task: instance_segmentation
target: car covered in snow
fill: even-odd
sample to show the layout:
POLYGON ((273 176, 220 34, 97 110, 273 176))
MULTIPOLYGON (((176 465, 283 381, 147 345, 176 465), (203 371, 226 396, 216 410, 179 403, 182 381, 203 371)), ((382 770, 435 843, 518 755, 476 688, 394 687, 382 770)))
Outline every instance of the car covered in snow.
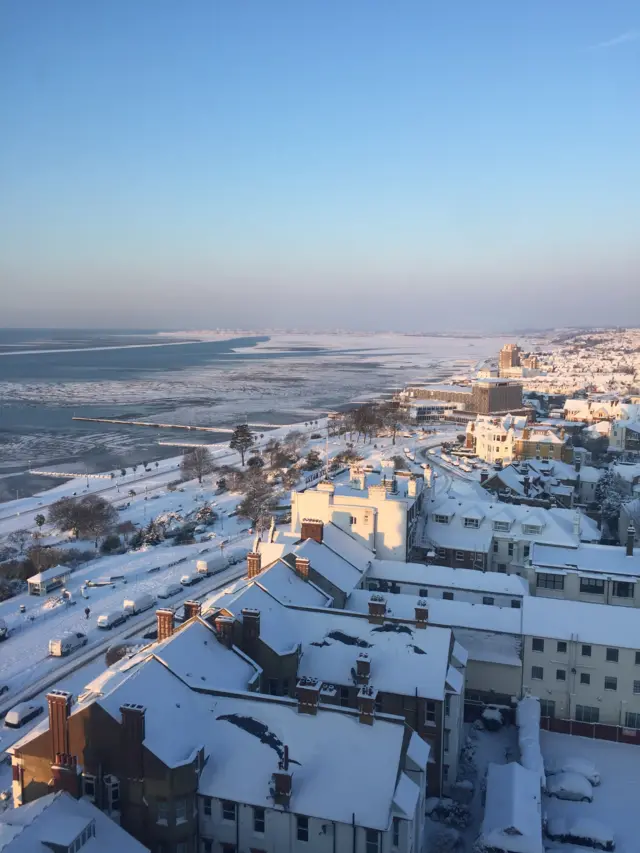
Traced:
POLYGON ((20 703, 16 705, 6 714, 5 721, 5 726, 9 728, 19 728, 32 720, 37 716, 43 712, 43 705, 34 700, 20 703))
POLYGON ((593 798, 593 788, 591 784, 585 777, 578 773, 568 772, 552 775, 547 777, 546 789, 549 796, 565 800, 570 800, 584 802, 592 802, 593 798))
POLYGON ((563 759, 549 759, 545 764, 545 771, 548 776, 564 773, 577 773, 583 776, 594 786, 600 785, 600 775, 598 769, 592 762, 587 759, 578 757, 570 757, 563 759))
POLYGON ((547 836, 553 840, 568 844, 572 844, 599 850, 610 851, 615 850, 615 840, 613 832, 609 827, 597 820, 583 817, 575 818, 561 817, 549 820, 546 829, 547 836))

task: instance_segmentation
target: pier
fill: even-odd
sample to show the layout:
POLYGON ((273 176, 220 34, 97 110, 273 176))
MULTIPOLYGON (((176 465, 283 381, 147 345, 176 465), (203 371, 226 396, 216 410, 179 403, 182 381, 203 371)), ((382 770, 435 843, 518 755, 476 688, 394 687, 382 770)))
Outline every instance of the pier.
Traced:
MULTIPOLYGON (((184 425, 178 424, 149 422, 134 420, 115 419, 94 417, 87 417, 73 416, 72 421, 78 421, 96 423, 101 423, 162 429, 171 429, 220 433, 226 433, 230 434, 234 432, 234 428, 230 428, 195 425, 184 425)), ((288 425, 277 424, 251 423, 248 426, 255 429, 273 429, 285 427, 288 425)))

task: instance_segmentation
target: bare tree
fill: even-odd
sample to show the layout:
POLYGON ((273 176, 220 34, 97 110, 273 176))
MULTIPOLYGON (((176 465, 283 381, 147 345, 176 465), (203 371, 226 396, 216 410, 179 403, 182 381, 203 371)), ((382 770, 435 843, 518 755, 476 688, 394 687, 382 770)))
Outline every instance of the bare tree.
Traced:
POLYGON ((247 518, 252 522, 252 526, 256 526, 259 520, 271 515, 275 507, 276 503, 273 488, 260 473, 253 472, 245 478, 245 496, 238 508, 238 514, 247 518))
POLYGON ((114 525, 117 519, 117 512, 111 503, 99 496, 90 494, 79 499, 63 498, 52 505, 49 511, 49 522, 63 531, 72 530, 77 537, 94 539, 97 549, 99 537, 105 535, 114 525))
POLYGON ((203 482, 203 477, 214 470, 214 465, 213 460, 209 451, 206 447, 201 446, 192 448, 184 453, 181 464, 181 472, 185 480, 197 479, 200 484, 203 482))
POLYGON ((24 552, 26 544, 31 540, 31 534, 29 530, 25 529, 18 529, 9 534, 8 539, 11 545, 15 547, 21 555, 24 552))
POLYGON ((306 442, 305 436, 299 431, 293 430, 286 435, 284 441, 284 445, 287 452, 297 458, 302 448, 306 442))

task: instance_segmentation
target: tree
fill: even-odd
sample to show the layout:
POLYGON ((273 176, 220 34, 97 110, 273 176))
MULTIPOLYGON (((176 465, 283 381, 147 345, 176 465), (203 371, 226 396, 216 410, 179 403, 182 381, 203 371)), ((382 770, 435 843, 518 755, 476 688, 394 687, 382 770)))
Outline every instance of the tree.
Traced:
POLYGON ((67 498, 62 498, 51 506, 49 512, 49 522, 63 531, 73 531, 77 537, 94 539, 97 548, 99 537, 108 532, 114 525, 117 519, 117 513, 111 503, 99 496, 90 494, 79 499, 67 498))
POLYGON ((263 459, 258 455, 252 455, 247 462, 247 466, 250 468, 262 468, 265 464, 263 459))
POLYGON ((269 439, 265 446, 265 451, 268 455, 269 459, 269 463, 272 468, 275 467, 275 463, 279 452, 281 448, 280 442, 274 439, 269 439))
POLYGON ((282 484, 284 489, 289 490, 293 489, 298 483, 300 479, 300 473, 296 468, 292 468, 285 471, 282 476, 282 484))
POLYGON ((23 553, 27 542, 31 540, 31 534, 29 530, 25 529, 18 529, 9 534, 8 541, 17 549, 19 553, 23 553))
POLYGON ((246 486, 245 497, 238 507, 238 514, 249 519, 254 527, 258 524, 258 520, 263 519, 272 513, 276 504, 273 489, 261 473, 253 473, 246 478, 246 486))
POLYGON ((322 467, 323 463, 320 455, 317 450, 311 449, 306 457, 304 465, 304 469, 309 471, 316 470, 321 467, 322 467))
POLYGON ((211 473, 214 469, 213 460, 209 451, 206 447, 201 446, 190 449, 184 453, 181 463, 181 469, 182 475, 185 480, 197 479, 201 485, 204 475, 211 473))
POLYGON ((248 424, 238 424, 234 430, 229 445, 230 449, 235 450, 240 454, 242 467, 244 466, 246 453, 253 444, 253 436, 248 424))
POLYGON ((289 455, 294 456, 296 460, 299 456, 300 451, 306 442, 306 438, 300 431, 292 430, 284 437, 284 445, 285 449, 289 455))
POLYGON ((397 433, 399 426, 398 418, 399 414, 398 407, 391 403, 388 403, 381 406, 379 410, 379 414, 383 426, 390 430, 392 434, 392 444, 395 445, 397 433))
POLYGON ((39 528, 43 528, 42 527, 45 523, 46 519, 44 515, 40 513, 35 516, 35 522, 38 527, 39 528))
POLYGON ((614 473, 613 469, 608 468, 597 483, 595 491, 595 501, 599 505, 603 518, 612 529, 617 523, 621 507, 624 500, 624 482, 620 476, 614 473))

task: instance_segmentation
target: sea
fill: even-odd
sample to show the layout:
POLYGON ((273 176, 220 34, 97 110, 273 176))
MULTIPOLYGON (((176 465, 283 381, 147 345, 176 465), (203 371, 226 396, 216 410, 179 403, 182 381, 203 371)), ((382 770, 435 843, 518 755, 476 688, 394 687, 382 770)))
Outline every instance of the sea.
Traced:
POLYGON ((227 433, 190 433, 180 430, 73 421, 73 417, 108 418, 228 428, 241 421, 278 425, 300 422, 398 389, 409 381, 438 381, 468 370, 497 352, 504 339, 471 335, 425 335, 325 333, 216 331, 179 333, 160 330, 0 329, 0 501, 26 496, 57 482, 28 472, 35 470, 91 473, 180 454, 180 448, 164 446, 158 442, 203 441, 214 443, 228 439, 227 433))

